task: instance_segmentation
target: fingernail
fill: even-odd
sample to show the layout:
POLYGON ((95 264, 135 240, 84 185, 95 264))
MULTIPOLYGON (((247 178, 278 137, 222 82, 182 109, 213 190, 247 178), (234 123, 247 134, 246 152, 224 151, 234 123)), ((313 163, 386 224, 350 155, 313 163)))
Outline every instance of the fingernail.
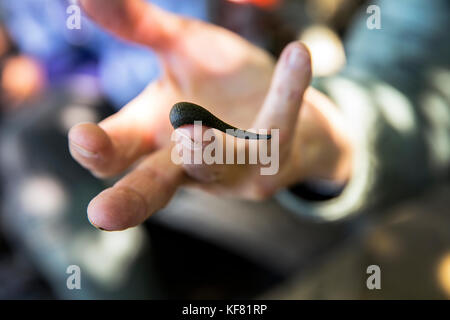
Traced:
POLYGON ((69 144, 70 148, 71 148, 81 155, 86 158, 94 158, 98 157, 98 153, 97 153, 87 150, 79 145, 71 141, 69 141, 69 144))
POLYGON ((97 229, 103 231, 109 231, 96 225, 89 219, 89 215, 88 218, 88 220, 91 225, 97 229))
POLYGON ((296 47, 294 47, 289 54, 288 61, 288 65, 293 68, 300 68, 304 67, 305 63, 305 56, 303 52, 300 48, 296 47))
POLYGON ((175 130, 178 139, 177 140, 185 147, 189 150, 194 150, 201 149, 202 145, 199 143, 194 141, 191 136, 191 131, 181 128, 179 128, 175 130))

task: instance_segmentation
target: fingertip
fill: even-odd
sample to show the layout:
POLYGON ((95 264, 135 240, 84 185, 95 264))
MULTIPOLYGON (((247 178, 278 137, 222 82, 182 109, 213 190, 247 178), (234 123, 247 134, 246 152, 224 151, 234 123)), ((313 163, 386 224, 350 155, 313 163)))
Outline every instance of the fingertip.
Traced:
POLYGON ((271 90, 274 95, 275 100, 279 102, 284 101, 289 102, 301 99, 304 92, 309 85, 312 77, 311 56, 306 45, 299 41, 295 41, 286 46, 278 63, 276 73, 275 73, 272 85, 271 90))
POLYGON ((295 60, 292 58, 295 58, 300 61, 305 65, 310 65, 311 63, 311 54, 309 49, 306 44, 300 41, 293 41, 287 45, 283 51, 282 56, 284 56, 286 60, 290 61, 295 60))
POLYGON ((204 183, 211 183, 218 180, 223 170, 224 155, 226 151, 224 141, 225 143, 224 133, 217 132, 217 135, 213 129, 202 125, 201 128, 196 128, 196 125, 186 125, 180 127, 175 130, 177 137, 177 143, 181 151, 180 155, 182 159, 182 164, 185 172, 188 176, 204 183))
POLYGON ((68 134, 69 146, 69 150, 71 155, 79 164, 88 169, 97 177, 106 177, 110 176, 108 171, 110 166, 108 165, 113 154, 112 142, 108 136, 98 125, 91 123, 81 123, 71 128, 68 134))
POLYGON ((127 40, 150 46, 154 49, 161 49, 165 47, 169 41, 171 37, 178 34, 178 30, 182 29, 184 19, 165 11, 146 1, 140 0, 131 1, 125 0, 118 0, 114 1, 108 0, 81 0, 81 4, 85 12, 98 24, 119 36, 127 40))
POLYGON ((106 231, 120 231, 137 225, 141 223, 145 220, 147 211, 145 200, 135 191, 129 188, 121 187, 114 187, 105 190, 96 197, 89 203, 87 212, 90 223, 97 228, 106 231))
POLYGON ((69 142, 74 144, 84 149, 89 152, 97 154, 106 152, 111 148, 112 144, 110 139, 104 130, 96 124, 92 123, 80 123, 71 128, 68 134, 69 142))
POLYGON ((205 148, 208 145, 216 138, 216 136, 212 128, 207 127, 202 125, 199 126, 195 124, 193 125, 182 125, 174 131, 177 142, 179 143, 188 150, 192 151, 205 148), (203 139, 206 138, 207 140, 203 139))
POLYGON ((272 79, 272 83, 262 109, 254 125, 255 127, 284 129, 282 133, 280 133, 280 137, 291 137, 298 121, 298 115, 305 90, 309 87, 312 75, 311 60, 311 56, 308 49, 305 44, 299 41, 295 41, 287 45, 278 61, 276 69, 272 79))

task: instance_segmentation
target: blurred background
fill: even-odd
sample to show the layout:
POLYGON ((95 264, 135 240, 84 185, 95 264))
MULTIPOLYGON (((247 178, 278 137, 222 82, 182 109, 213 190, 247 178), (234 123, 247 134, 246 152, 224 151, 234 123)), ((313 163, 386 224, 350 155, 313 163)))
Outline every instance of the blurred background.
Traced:
MULTIPOLYGON (((285 227, 283 235, 273 234, 264 251, 254 249, 251 243, 240 250, 234 250, 229 241, 250 238, 249 231, 230 226, 234 232, 211 236, 192 231, 182 219, 174 222, 162 213, 141 227, 118 233, 104 233, 92 227, 86 217, 86 208, 91 198, 114 181, 98 181, 71 159, 67 146, 67 133, 70 127, 82 121, 98 121, 115 112, 160 74, 160 67, 154 54, 148 49, 122 42, 105 33, 83 16, 81 30, 64 28, 67 17, 66 8, 75 1, 2 0, 0 4, 0 283, 0 299, 157 298, 286 298, 290 299, 345 298, 353 299, 408 298, 447 299, 450 295, 450 186, 447 179, 440 183, 423 185, 417 196, 382 208, 381 213, 333 223, 320 223, 287 214, 274 215, 285 227), (366 286, 366 267, 372 264, 380 265, 382 272, 382 290, 368 290, 366 286), (82 290, 68 290, 66 286, 66 269, 71 264, 80 265, 82 272, 82 290)), ((231 30, 278 56, 286 44, 295 39, 307 42, 312 54, 314 77, 326 77, 337 73, 346 65, 345 40, 355 18, 366 13, 368 2, 362 0, 154 0, 152 2, 170 11, 208 21, 231 30)), ((270 221, 258 229, 271 233, 270 221)), ((450 87, 450 79, 446 76, 443 87, 450 87)), ((257 213, 252 206, 248 215, 257 213)))

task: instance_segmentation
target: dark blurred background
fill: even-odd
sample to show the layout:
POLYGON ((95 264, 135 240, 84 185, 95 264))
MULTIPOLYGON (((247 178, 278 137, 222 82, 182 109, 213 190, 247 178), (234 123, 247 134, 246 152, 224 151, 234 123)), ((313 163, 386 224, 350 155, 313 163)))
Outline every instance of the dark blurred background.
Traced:
MULTIPOLYGON (((303 242, 293 251, 281 241, 275 247, 285 249, 290 258, 278 264, 263 261, 271 258, 262 254, 257 258, 231 250, 226 246, 163 222, 165 218, 152 220, 142 227, 121 233, 107 234, 90 227, 85 212, 89 200, 113 181, 98 181, 73 161, 68 152, 66 135, 69 128, 80 121, 98 121, 113 113, 139 93, 160 71, 155 55, 147 49, 122 42, 103 32, 83 16, 81 31, 61 27, 67 16, 65 10, 72 1, 1 0, 0 9, 0 180, 0 299, 109 298, 251 298, 259 297, 303 299, 326 298, 432 298, 445 299, 450 297, 450 185, 424 186, 420 196, 387 208, 379 217, 365 217, 343 222, 319 223, 294 217, 283 217, 290 232, 302 234, 303 242), (66 266, 77 263, 73 255, 84 261, 83 290, 70 293, 65 286, 66 266), (366 270, 360 266, 383 265, 383 291, 370 291, 365 288, 366 270)), ((362 0, 200 0, 172 1, 154 0, 156 4, 169 10, 224 26, 278 56, 286 44, 295 39, 303 39, 312 50, 314 76, 327 76, 339 72, 346 62, 343 41, 354 17, 369 4, 362 0)))

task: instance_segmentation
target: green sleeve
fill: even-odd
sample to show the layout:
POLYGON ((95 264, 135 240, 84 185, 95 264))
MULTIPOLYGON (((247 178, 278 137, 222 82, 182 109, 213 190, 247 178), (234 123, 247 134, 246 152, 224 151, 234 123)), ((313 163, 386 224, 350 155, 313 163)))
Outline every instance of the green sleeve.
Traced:
POLYGON ((445 0, 424 1, 416 0, 377 1, 381 11, 381 29, 368 30, 366 20, 370 15, 363 12, 353 25, 345 45, 348 63, 338 75, 314 80, 313 86, 325 93, 334 101, 348 121, 355 149, 355 155, 352 177, 340 195, 330 200, 315 202, 307 201, 284 189, 275 197, 293 212, 322 220, 332 221, 386 206, 402 198, 413 195, 439 179, 448 178, 450 155, 450 53, 449 20, 450 2, 445 0))

